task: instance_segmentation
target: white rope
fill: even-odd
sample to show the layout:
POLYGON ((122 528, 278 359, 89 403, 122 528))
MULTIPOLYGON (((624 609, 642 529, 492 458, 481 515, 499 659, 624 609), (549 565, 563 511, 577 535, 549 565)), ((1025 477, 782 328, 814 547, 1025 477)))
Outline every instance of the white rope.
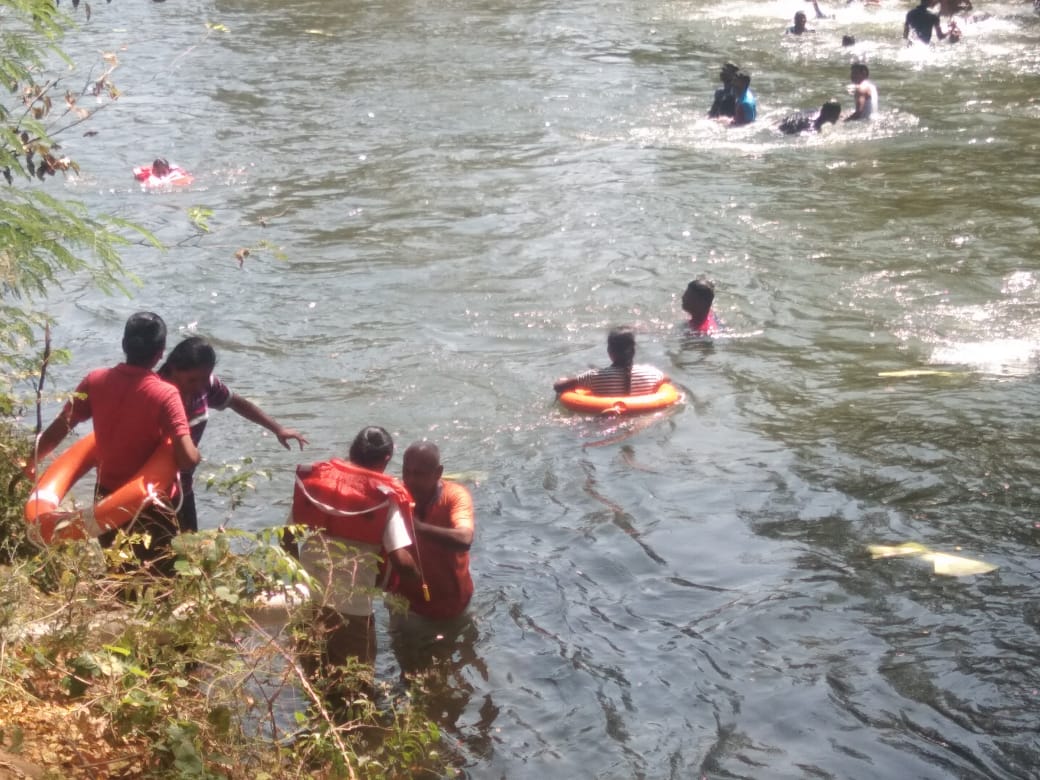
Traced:
POLYGON ((297 486, 308 501, 314 506, 324 512, 333 516, 340 517, 352 517, 366 514, 390 506, 391 501, 388 499, 380 504, 364 510, 354 512, 338 509, 322 502, 313 497, 307 490, 301 478, 297 475, 295 482, 297 486))

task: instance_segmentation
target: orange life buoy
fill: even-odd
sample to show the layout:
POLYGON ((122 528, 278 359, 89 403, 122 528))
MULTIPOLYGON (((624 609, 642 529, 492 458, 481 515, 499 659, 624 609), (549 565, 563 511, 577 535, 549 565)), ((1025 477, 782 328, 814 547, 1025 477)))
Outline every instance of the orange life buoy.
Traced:
POLYGON ((158 188, 178 186, 187 186, 193 182, 193 176, 182 168, 175 166, 171 166, 169 171, 166 175, 160 176, 153 174, 151 166, 138 166, 133 169, 135 178, 146 188, 158 188))
POLYGON ((681 400, 682 394, 673 384, 666 382, 655 393, 627 396, 600 396, 592 394, 587 388, 576 388, 560 393, 559 400, 564 406, 574 411, 584 412, 624 414, 658 410, 672 405, 681 400))
POLYGON ((71 446, 48 467, 27 500, 24 509, 25 520, 45 543, 66 539, 80 539, 98 536, 106 531, 123 526, 137 516, 143 508, 167 495, 179 474, 170 439, 160 444, 139 471, 124 485, 86 510, 60 511, 59 506, 71 487, 97 464, 93 431, 71 446))

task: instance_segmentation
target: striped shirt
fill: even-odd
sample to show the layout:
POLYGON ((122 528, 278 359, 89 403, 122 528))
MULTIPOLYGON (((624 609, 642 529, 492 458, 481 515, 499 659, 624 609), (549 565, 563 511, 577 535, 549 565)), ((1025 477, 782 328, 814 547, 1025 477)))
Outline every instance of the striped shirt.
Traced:
POLYGON ((627 371, 624 367, 614 366, 586 371, 576 377, 578 387, 588 388, 594 395, 615 397, 630 395, 642 395, 654 393, 665 380, 664 374, 653 366, 636 364, 632 366, 631 373, 630 389, 626 392, 627 371))

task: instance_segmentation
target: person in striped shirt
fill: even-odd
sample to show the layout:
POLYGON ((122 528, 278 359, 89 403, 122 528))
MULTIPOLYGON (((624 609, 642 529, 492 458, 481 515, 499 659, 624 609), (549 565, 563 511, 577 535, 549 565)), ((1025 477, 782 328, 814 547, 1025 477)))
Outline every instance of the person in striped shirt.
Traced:
POLYGON ((635 332, 631 327, 621 326, 610 331, 607 342, 607 351, 612 363, 609 367, 590 370, 573 377, 560 378, 553 385, 557 394, 579 387, 587 388, 593 395, 615 397, 650 394, 656 392, 669 378, 652 365, 634 364, 635 352, 635 332))

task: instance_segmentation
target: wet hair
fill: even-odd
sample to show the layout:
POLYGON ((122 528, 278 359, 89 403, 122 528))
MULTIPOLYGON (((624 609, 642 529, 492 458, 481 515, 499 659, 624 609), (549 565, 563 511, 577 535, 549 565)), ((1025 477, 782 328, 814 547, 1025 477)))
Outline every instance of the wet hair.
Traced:
POLYGON ((743 82, 749 85, 751 81, 751 75, 745 71, 739 71, 733 77, 735 82, 743 82))
POLYGON ((856 39, 854 36, 846 34, 847 35, 843 35, 841 42, 842 46, 845 47, 852 46, 856 44, 856 39))
POLYGON ((869 67, 864 63, 853 63, 850 68, 851 73, 861 72, 865 78, 869 78, 869 67))
POLYGON ((636 346, 635 341, 635 332, 630 326, 620 326, 611 330, 608 335, 607 344, 608 353, 612 360, 612 364, 627 369, 625 385, 625 395, 628 395, 631 389, 631 372, 635 357, 636 346))
POLYGON ((377 426, 369 426, 361 430, 354 439, 349 450, 349 457, 350 461, 364 468, 377 469, 382 469, 393 454, 394 448, 392 437, 384 428, 377 426))
POLYGON ((824 122, 835 122, 841 114, 841 103, 833 99, 822 104, 820 112, 820 119, 824 122))
POLYGON ((686 289, 686 294, 695 298, 705 305, 706 308, 711 306, 715 295, 715 288, 713 282, 702 277, 690 282, 686 289))
POLYGON ((150 367, 165 348, 167 331, 165 323, 159 315, 151 312, 137 312, 129 317, 125 324, 122 342, 122 348, 126 357, 126 362, 131 365, 150 367))
POLYGON ((180 371, 201 368, 205 368, 212 372, 217 362, 215 350, 203 337, 193 336, 184 339, 171 350, 158 373, 165 375, 172 370, 180 371))
POLYGON ((794 16, 794 20, 796 25, 800 18, 803 23, 807 21, 807 17, 805 13, 799 10, 794 16))
POLYGON ((152 164, 152 174, 160 177, 169 174, 170 170, 170 165, 166 159, 161 157, 155 159, 152 164))

